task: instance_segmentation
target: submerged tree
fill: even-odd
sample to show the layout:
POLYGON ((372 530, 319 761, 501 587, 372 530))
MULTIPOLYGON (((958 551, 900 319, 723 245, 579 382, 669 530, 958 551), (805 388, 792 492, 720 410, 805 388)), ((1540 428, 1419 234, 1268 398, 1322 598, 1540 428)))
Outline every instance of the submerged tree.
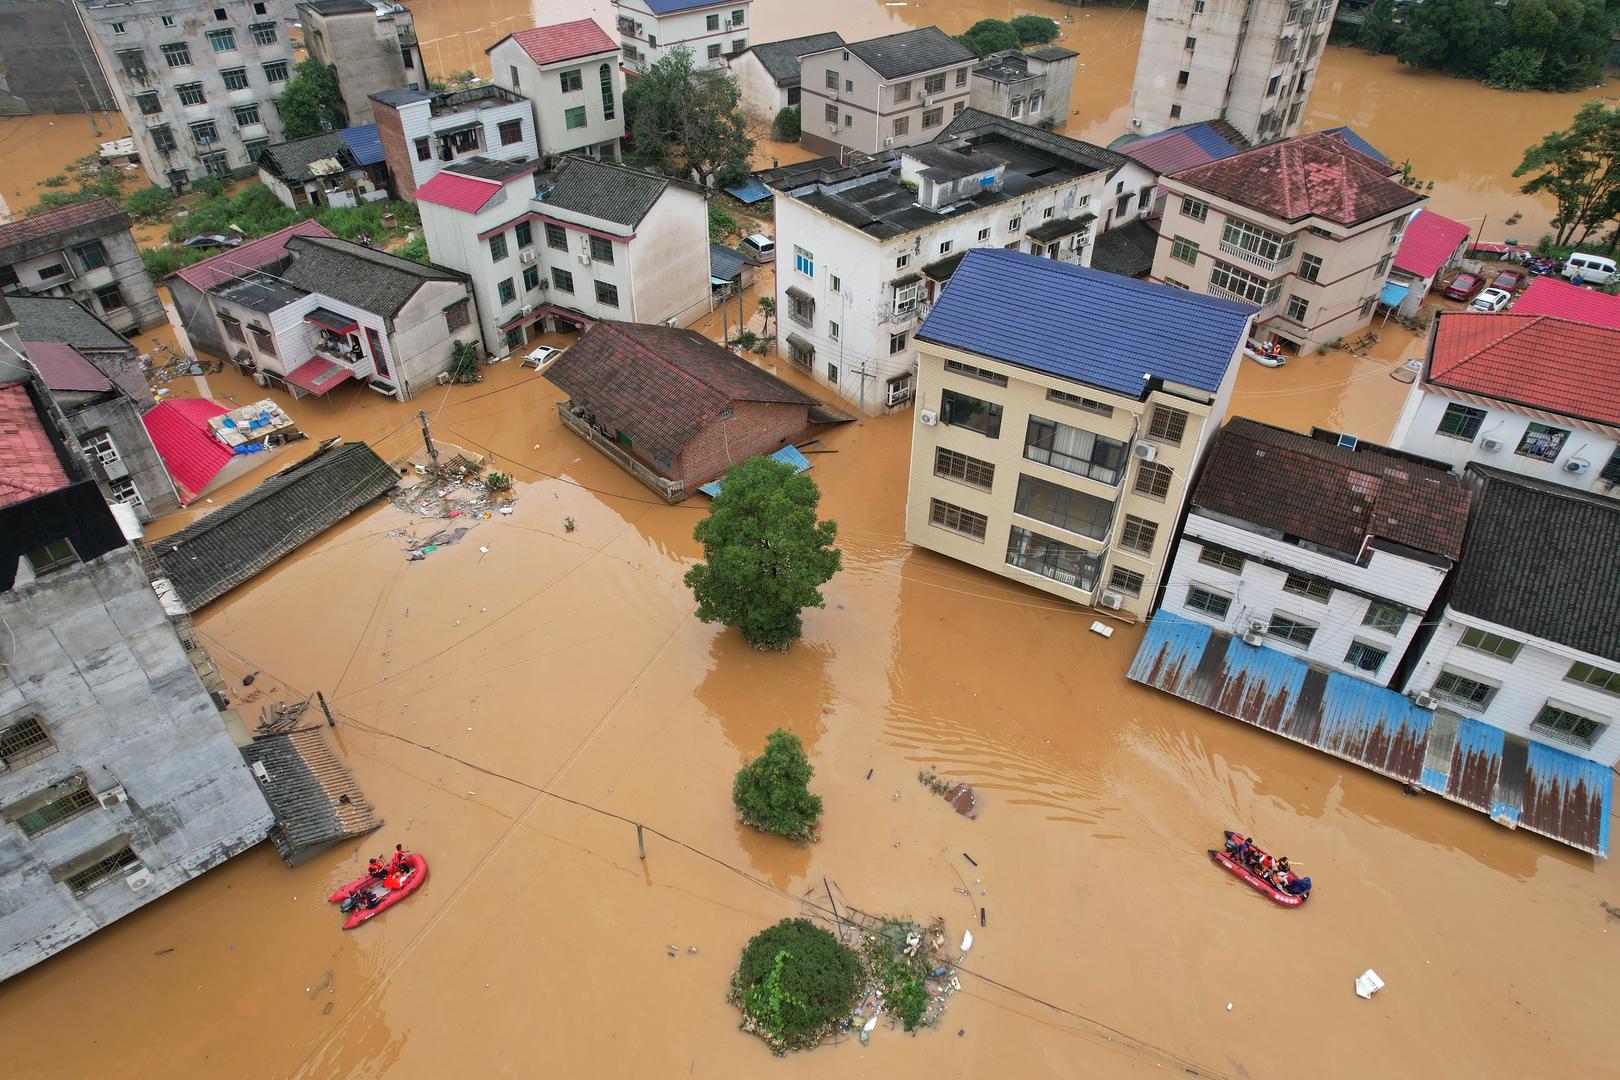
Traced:
POLYGON ((1057 23, 1049 17, 1030 14, 1016 16, 1010 20, 1010 25, 1017 35, 1022 44, 1045 44, 1056 40, 1059 35, 1059 28, 1057 23))
POLYGON ((814 772, 799 739, 780 727, 768 735, 763 753, 738 771, 734 779, 733 800, 743 822, 757 829, 800 840, 813 839, 814 827, 822 812, 822 799, 808 790, 808 783, 814 772))
POLYGON ((1021 44, 1020 35, 1013 25, 1003 20, 986 18, 978 21, 956 39, 980 57, 984 57, 992 53, 1019 48, 1021 44))
POLYGON ((862 982, 862 966, 858 955, 829 931, 802 918, 784 920, 754 936, 745 947, 732 980, 730 1000, 743 1010, 746 1028, 761 1036, 772 1048, 781 1051, 814 1047, 849 1016, 862 982))
POLYGON ((282 121, 284 137, 288 140, 299 139, 342 127, 341 98, 334 70, 313 59, 306 59, 298 64, 293 78, 288 81, 274 105, 282 121))
POLYGON ((1383 53, 1391 50, 1400 34, 1400 29, 1395 20, 1394 0, 1374 0, 1367 12, 1357 38, 1357 44, 1365 50, 1374 53, 1383 53))
POLYGON ((693 178, 706 186, 713 180, 726 181, 746 176, 754 145, 740 110, 741 94, 734 76, 722 70, 696 67, 690 50, 681 46, 665 56, 627 87, 623 99, 629 136, 624 158, 632 164, 652 167, 684 179, 693 178))
POLYGON ((836 522, 816 520, 820 492, 814 481, 789 466, 765 457, 754 457, 727 470, 709 515, 696 525, 693 537, 704 545, 704 561, 690 567, 684 579, 698 603, 697 618, 737 628, 747 644, 759 649, 783 651, 802 634, 801 609, 825 604, 819 588, 841 568, 841 552, 833 546, 837 531, 836 522))
POLYGON ((1526 194, 1549 193, 1558 205, 1553 221, 1556 246, 1580 241, 1620 215, 1620 108, 1606 108, 1602 102, 1591 101, 1580 109, 1569 129, 1549 133, 1541 142, 1527 149, 1522 164, 1513 172, 1515 177, 1530 175, 1520 189, 1526 194))
POLYGON ((778 112, 773 121, 772 130, 773 136, 777 141, 788 142, 797 142, 801 135, 801 113, 799 107, 784 107, 778 112))

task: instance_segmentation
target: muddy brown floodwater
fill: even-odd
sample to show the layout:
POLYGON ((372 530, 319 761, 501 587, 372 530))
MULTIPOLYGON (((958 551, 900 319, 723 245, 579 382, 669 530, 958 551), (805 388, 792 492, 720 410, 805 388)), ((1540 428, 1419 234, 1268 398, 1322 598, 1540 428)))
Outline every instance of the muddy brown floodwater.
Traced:
MULTIPOLYGON (((408 564, 400 531, 437 528, 384 504, 357 515, 202 613, 201 631, 232 682, 261 670, 245 709, 322 688, 340 715, 333 737, 388 825, 375 836, 289 871, 264 844, 4 985, 0 1022, 8 1079, 92 1075, 237 1077, 648 1076, 1159 1076, 1190 1067, 1205 1077, 1590 1076, 1612 1072, 1620 1041, 1613 1021, 1620 879, 1612 867, 1434 798, 1124 680, 1140 629, 1088 633, 1093 616, 1007 581, 910 548, 901 537, 909 412, 831 431, 812 460, 846 560, 790 653, 764 656, 696 619, 682 583, 701 502, 668 508, 559 425, 549 382, 506 363, 478 386, 437 388, 402 406, 356 388, 284 405, 311 435, 365 438, 391 459, 416 449, 415 410, 426 409, 440 438, 485 452, 519 479, 515 514, 478 522, 467 541, 408 564), (774 1062, 723 1000, 738 949, 754 931, 825 895, 829 883, 841 906, 945 919, 976 938, 942 1028, 910 1037, 880 1026, 869 1048, 849 1042, 774 1062), (728 801, 731 775, 782 724, 804 739, 826 807, 822 842, 795 848, 738 827, 728 801), (323 897, 369 854, 399 840, 428 855, 432 875, 411 901, 349 935, 323 897), (1237 826, 1292 856, 1319 886, 1305 910, 1280 911, 1209 866, 1203 850, 1237 826), (979 819, 968 822, 915 780, 923 768, 979 789, 979 819), (1370 1002, 1352 995, 1353 976, 1373 966, 1389 985, 1370 1002), (650 826, 644 862, 630 821, 650 826)), ((1581 97, 1502 96, 1470 84, 1396 74, 1391 60, 1330 52, 1317 109, 1348 100, 1356 73, 1410 87, 1385 107, 1416 117, 1423 94, 1476 108, 1475 122, 1424 107, 1431 125, 1338 113, 1391 154, 1416 160, 1450 151, 1455 188, 1488 207, 1504 197, 1459 179, 1486 139, 1516 148, 1573 112, 1581 97)), ((1421 343, 1392 328, 1368 358, 1335 352, 1272 370, 1246 364, 1232 410, 1285 424, 1386 434, 1405 390, 1388 372, 1421 343)), ((436 65, 474 67, 498 30, 577 14, 577 7, 417 0, 416 17, 436 65)), ((1093 7, 1066 30, 1088 59, 1081 127, 1122 106, 1141 16, 1093 7)), ((999 7, 759 6, 759 38, 835 25, 850 37, 937 20, 953 30, 999 7)), ((230 372, 172 387, 246 403, 266 393, 230 372)), ((260 476, 308 451, 306 442, 261 467, 260 476)), ((208 504, 153 526, 171 532, 208 504)))

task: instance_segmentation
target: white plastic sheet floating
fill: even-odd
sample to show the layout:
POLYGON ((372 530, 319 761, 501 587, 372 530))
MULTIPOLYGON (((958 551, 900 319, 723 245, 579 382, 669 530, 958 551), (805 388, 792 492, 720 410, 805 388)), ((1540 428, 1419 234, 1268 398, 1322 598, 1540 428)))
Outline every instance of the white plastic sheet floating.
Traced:
POLYGON ((1373 969, 1369 969, 1355 979, 1355 994, 1364 999, 1369 999, 1386 985, 1373 969))

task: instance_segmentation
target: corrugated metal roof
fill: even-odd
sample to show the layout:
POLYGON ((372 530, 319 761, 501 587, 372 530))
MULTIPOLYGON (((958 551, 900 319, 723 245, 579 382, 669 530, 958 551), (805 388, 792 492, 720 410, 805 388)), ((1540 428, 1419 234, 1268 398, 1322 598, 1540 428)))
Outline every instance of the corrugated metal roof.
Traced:
POLYGON ((338 133, 347 145, 359 165, 368 166, 383 162, 384 154, 377 125, 374 123, 340 129, 338 133))
MULTIPOLYGON (((769 455, 772 460, 791 466, 799 473, 806 471, 812 467, 811 462, 794 445, 790 444, 769 455)), ((719 479, 700 486, 698 490, 712 498, 720 493, 722 481, 719 479)))
POLYGON ((233 451, 212 435, 208 421, 229 411, 215 402, 205 399, 171 399, 157 404, 143 416, 143 423, 160 457, 183 495, 181 501, 184 506, 197 497, 232 459, 233 451))
POLYGON ((1499 823, 1525 828, 1588 852, 1606 856, 1613 777, 1608 768, 1553 747, 1512 735, 1480 721, 1421 709, 1398 692, 1340 673, 1326 673, 1281 650, 1251 646, 1232 636, 1165 610, 1155 614, 1127 674, 1131 679, 1322 750, 1385 775, 1420 786, 1488 814, 1499 823))

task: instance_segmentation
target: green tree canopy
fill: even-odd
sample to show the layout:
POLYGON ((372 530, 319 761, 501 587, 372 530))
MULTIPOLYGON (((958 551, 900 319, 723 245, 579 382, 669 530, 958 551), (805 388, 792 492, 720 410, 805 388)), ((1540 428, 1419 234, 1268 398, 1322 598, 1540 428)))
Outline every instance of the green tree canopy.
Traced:
POLYGON ((795 142, 799 140, 801 133, 801 115, 799 107, 783 107, 775 116, 772 127, 774 139, 785 142, 795 142))
POLYGON ((1520 189, 1527 194, 1549 193, 1556 200, 1557 208, 1553 221, 1557 246, 1585 240, 1590 234, 1620 216, 1620 107, 1607 109, 1601 101, 1591 101, 1581 108, 1568 129, 1547 134, 1541 142, 1527 149, 1522 163, 1514 172, 1515 177, 1529 176, 1520 189))
POLYGON ((754 936, 745 946, 732 982, 731 1000, 740 1005, 753 1030, 776 1049, 807 1049, 816 1045, 851 1013, 863 974, 858 955, 826 929, 802 918, 786 919, 754 936))
POLYGON ((1410 8, 1407 27, 1396 44, 1396 55, 1401 62, 1422 68, 1435 68, 1459 75, 1480 76, 1486 73, 1500 30, 1501 15, 1485 0, 1425 0, 1410 8))
POLYGON ((1059 28, 1056 22, 1048 17, 1029 14, 1013 17, 1010 24, 1022 44, 1044 44, 1056 40, 1059 35, 1059 28))
POLYGON ((682 46, 667 54, 626 88, 624 100, 628 132, 625 159, 631 163, 655 168, 674 176, 696 179, 706 185, 712 180, 724 182, 746 176, 754 145, 739 107, 742 98, 735 77, 723 70, 695 67, 692 52, 682 46))
POLYGON ((1019 48, 1021 44, 1019 33, 1011 23, 996 19, 981 19, 956 38, 980 58, 995 52, 1019 48))
POLYGON ((697 601, 697 617, 704 622, 718 622, 737 628, 748 645, 764 650, 784 650, 802 634, 801 609, 825 604, 819 588, 841 568, 841 552, 833 546, 837 523, 816 520, 820 493, 813 479, 767 457, 753 457, 728 469, 710 512, 694 529, 694 538, 704 545, 704 561, 691 566, 684 579, 697 601))
POLYGON ((1375 0, 1367 12, 1357 38, 1357 44, 1365 50, 1374 53, 1383 53, 1391 50, 1400 34, 1400 29, 1396 24, 1393 0, 1375 0))
POLYGON ((282 120, 284 136, 287 140, 299 139, 343 126, 340 94, 334 70, 315 60, 307 59, 298 64, 293 78, 288 81, 276 102, 276 108, 282 120))
POLYGON ((796 839, 811 839, 814 826, 822 812, 822 799, 808 790, 808 783, 814 772, 797 737, 780 728, 768 734, 763 754, 739 770, 734 779, 733 800, 744 823, 761 830, 796 839))

